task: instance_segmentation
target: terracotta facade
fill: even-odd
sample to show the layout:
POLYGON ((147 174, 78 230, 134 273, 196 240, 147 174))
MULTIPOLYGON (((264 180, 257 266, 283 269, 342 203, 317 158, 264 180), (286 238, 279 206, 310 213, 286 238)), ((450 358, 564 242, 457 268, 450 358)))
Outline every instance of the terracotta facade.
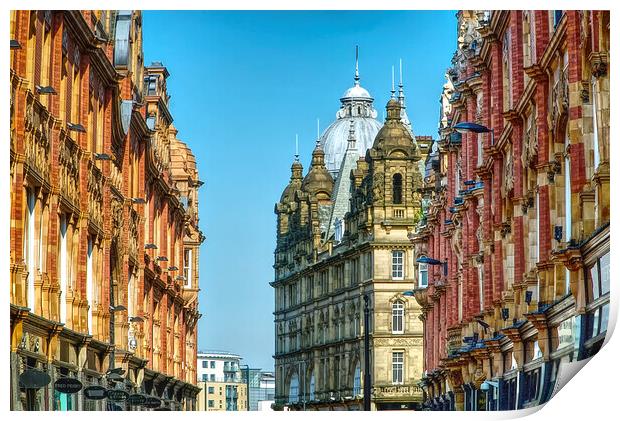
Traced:
POLYGON ((63 377, 77 377, 85 386, 100 385, 160 398, 164 407, 177 410, 195 408, 196 384, 198 261, 199 247, 204 238, 198 227, 198 175, 194 156, 186 144, 179 140, 170 115, 165 81, 168 74, 161 62, 144 67, 142 47, 142 17, 139 11, 11 11, 10 181, 11 185, 11 409, 73 410, 96 410, 118 406, 130 410, 130 404, 88 400, 81 394, 62 394, 54 391, 54 380, 63 377), (52 381, 40 390, 20 387, 20 374, 31 368, 48 373, 52 381), (123 379, 112 380, 106 373, 110 368, 122 369, 123 379))
POLYGON ((458 45, 441 98, 442 114, 438 155, 430 158, 426 181, 428 205, 423 222, 418 225, 414 242, 419 253, 447 262, 447 277, 438 265, 429 270, 429 289, 415 292, 423 311, 425 343, 425 375, 422 381, 427 406, 434 409, 480 410, 525 408, 549 400, 562 362, 585 358, 596 353, 604 339, 609 309, 609 234, 610 210, 609 191, 609 11, 465 11, 458 12, 458 45), (481 125, 485 130, 455 130, 455 125, 466 122, 481 125))

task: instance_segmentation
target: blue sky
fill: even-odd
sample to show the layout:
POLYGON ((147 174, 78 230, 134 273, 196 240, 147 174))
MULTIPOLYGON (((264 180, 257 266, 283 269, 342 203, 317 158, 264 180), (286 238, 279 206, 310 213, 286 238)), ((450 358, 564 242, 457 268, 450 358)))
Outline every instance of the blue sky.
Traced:
POLYGON ((334 119, 342 93, 353 84, 355 45, 360 45, 360 83, 373 95, 380 120, 390 94, 391 66, 395 66, 398 79, 398 60, 402 58, 407 109, 415 134, 437 136, 439 100, 445 72, 456 46, 456 20, 454 11, 316 11, 296 12, 266 11, 144 11, 143 16, 143 38, 145 62, 162 61, 171 74, 168 83, 172 113, 179 137, 191 147, 197 159, 200 176, 205 183, 199 194, 200 227, 206 236, 200 255, 200 295, 199 348, 224 350, 238 353, 253 367, 273 370, 273 291, 269 284, 273 279, 273 251, 275 247, 275 222, 274 205, 288 181, 295 148, 295 133, 299 134, 301 161, 307 170, 316 136, 316 118, 320 119, 322 132, 334 119))

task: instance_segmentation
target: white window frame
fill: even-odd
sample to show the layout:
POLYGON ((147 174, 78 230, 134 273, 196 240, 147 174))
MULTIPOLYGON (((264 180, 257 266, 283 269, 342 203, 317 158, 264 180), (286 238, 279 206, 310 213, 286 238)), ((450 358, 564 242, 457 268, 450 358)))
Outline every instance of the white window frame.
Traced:
POLYGON ((92 313, 94 305, 93 298, 93 258, 94 246, 93 241, 91 236, 89 234, 88 238, 87 251, 87 264, 86 283, 86 287, 88 307, 88 332, 92 334, 92 313))
POLYGON ((184 287, 187 288, 191 287, 192 272, 193 254, 191 248, 184 248, 184 278, 185 276, 184 283, 184 287))
MULTIPOLYGON (((418 263, 418 287, 428 287, 428 264, 426 263, 418 263), (423 277, 423 275, 424 274, 427 276, 423 277)), ((427 256, 420 256, 422 258, 427 256)))
POLYGON ((404 351, 393 351, 392 354, 392 384, 404 384, 404 351))
POLYGON ((404 279, 404 270, 405 250, 393 250, 392 253, 392 272, 391 272, 393 280, 400 280, 404 279))
POLYGON ((35 211, 36 199, 34 191, 31 189, 26 189, 26 231, 25 236, 24 259, 27 271, 28 271, 27 280, 27 305, 30 309, 32 313, 35 313, 35 256, 35 211))
POLYGON ((60 298, 59 321, 62 323, 66 323, 66 302, 68 279, 68 267, 67 244, 67 235, 68 231, 67 216, 64 212, 60 217, 60 266, 60 298))
POLYGON ((404 304, 402 301, 397 301, 392 304, 392 334, 404 334, 404 317, 405 313, 404 304))

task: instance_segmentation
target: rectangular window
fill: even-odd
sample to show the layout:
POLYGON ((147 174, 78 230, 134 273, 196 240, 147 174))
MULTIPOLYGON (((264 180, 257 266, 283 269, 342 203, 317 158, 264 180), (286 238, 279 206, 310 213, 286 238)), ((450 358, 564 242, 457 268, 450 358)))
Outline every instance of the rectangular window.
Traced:
POLYGON ((404 352, 400 351, 398 352, 392 352, 392 372, 393 376, 392 383, 395 384, 403 384, 404 356, 404 352))
POLYGON ((189 248, 185 248, 184 251, 184 286, 187 288, 191 286, 192 274, 192 250, 189 248))
POLYGON ((35 197, 34 193, 31 189, 27 189, 26 194, 27 206, 25 218, 24 253, 24 259, 28 273, 27 278, 27 304, 33 313, 35 312, 35 293, 34 289, 35 260, 34 256, 35 252, 35 242, 34 238, 35 228, 35 197))
POLYGON ((210 381, 215 381, 215 374, 210 374, 210 378, 209 376, 210 381))
POLYGON ((419 276, 418 283, 418 287, 427 287, 428 285, 428 267, 426 263, 419 263, 418 270, 419 276))
POLYGON ((213 368, 211 369, 215 368, 215 361, 211 361, 210 364, 210 368, 213 368))
POLYGON ((205 382, 207 381, 208 377, 208 375, 206 374, 202 374, 202 381, 205 382))
MULTIPOLYGON (((94 308, 93 297, 93 245, 92 238, 93 237, 89 236, 87 246, 87 265, 86 282, 88 309, 88 332, 92 334, 92 312, 94 308)), ((129 313, 131 315, 133 314, 130 310, 129 313)))
POLYGON ((392 305, 392 333, 396 333, 399 334, 404 332, 404 304, 399 301, 392 305))
POLYGON ((214 388, 215 387, 211 386, 209 387, 208 388, 208 393, 210 394, 214 394, 214 388))
POLYGON ((66 299, 69 273, 68 272, 69 265, 68 260, 67 222, 66 214, 61 214, 60 219, 60 291, 60 323, 66 323, 66 299))
POLYGON ((208 406, 209 408, 213 408, 214 406, 214 400, 208 400, 208 406))
POLYGON ((404 251, 397 250, 392 252, 392 279, 403 279, 404 273, 403 269, 404 255, 404 251))
POLYGON ((203 360, 202 363, 202 368, 207 368, 208 366, 208 362, 207 360, 203 360))

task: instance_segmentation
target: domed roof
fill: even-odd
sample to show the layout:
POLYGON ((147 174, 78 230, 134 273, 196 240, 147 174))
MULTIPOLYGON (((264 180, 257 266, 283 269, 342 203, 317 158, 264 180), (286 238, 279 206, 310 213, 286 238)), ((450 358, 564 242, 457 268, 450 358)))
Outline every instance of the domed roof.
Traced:
POLYGON ((391 98, 388 102, 386 108, 387 112, 387 116, 385 124, 379 131, 373 144, 373 148, 378 149, 382 149, 400 147, 409 147, 413 146, 415 151, 417 149, 417 145, 410 132, 401 120, 401 104, 397 99, 391 98))
POLYGON ((382 125, 380 122, 371 116, 349 116, 343 115, 331 124, 325 131, 321 137, 320 143, 325 153, 325 163, 328 170, 333 174, 337 174, 348 146, 348 137, 350 126, 350 120, 353 120, 354 130, 356 137, 356 148, 360 157, 365 156, 367 150, 372 147, 375 138, 382 125))
POLYGON ((367 90, 359 85, 358 81, 354 86, 346 90, 342 96, 341 101, 348 99, 363 99, 372 100, 372 98, 367 90))
POLYGON ((331 195, 333 188, 334 180, 324 165, 324 158, 325 154, 319 145, 317 145, 312 154, 312 163, 309 172, 303 179, 301 187, 303 191, 310 193, 315 193, 321 190, 325 191, 331 195))
POLYGON ((283 192, 280 201, 282 203, 293 201, 295 191, 301 188, 302 184, 302 180, 303 168, 302 164, 296 159, 292 165, 291 170, 291 178, 289 183, 283 192))

